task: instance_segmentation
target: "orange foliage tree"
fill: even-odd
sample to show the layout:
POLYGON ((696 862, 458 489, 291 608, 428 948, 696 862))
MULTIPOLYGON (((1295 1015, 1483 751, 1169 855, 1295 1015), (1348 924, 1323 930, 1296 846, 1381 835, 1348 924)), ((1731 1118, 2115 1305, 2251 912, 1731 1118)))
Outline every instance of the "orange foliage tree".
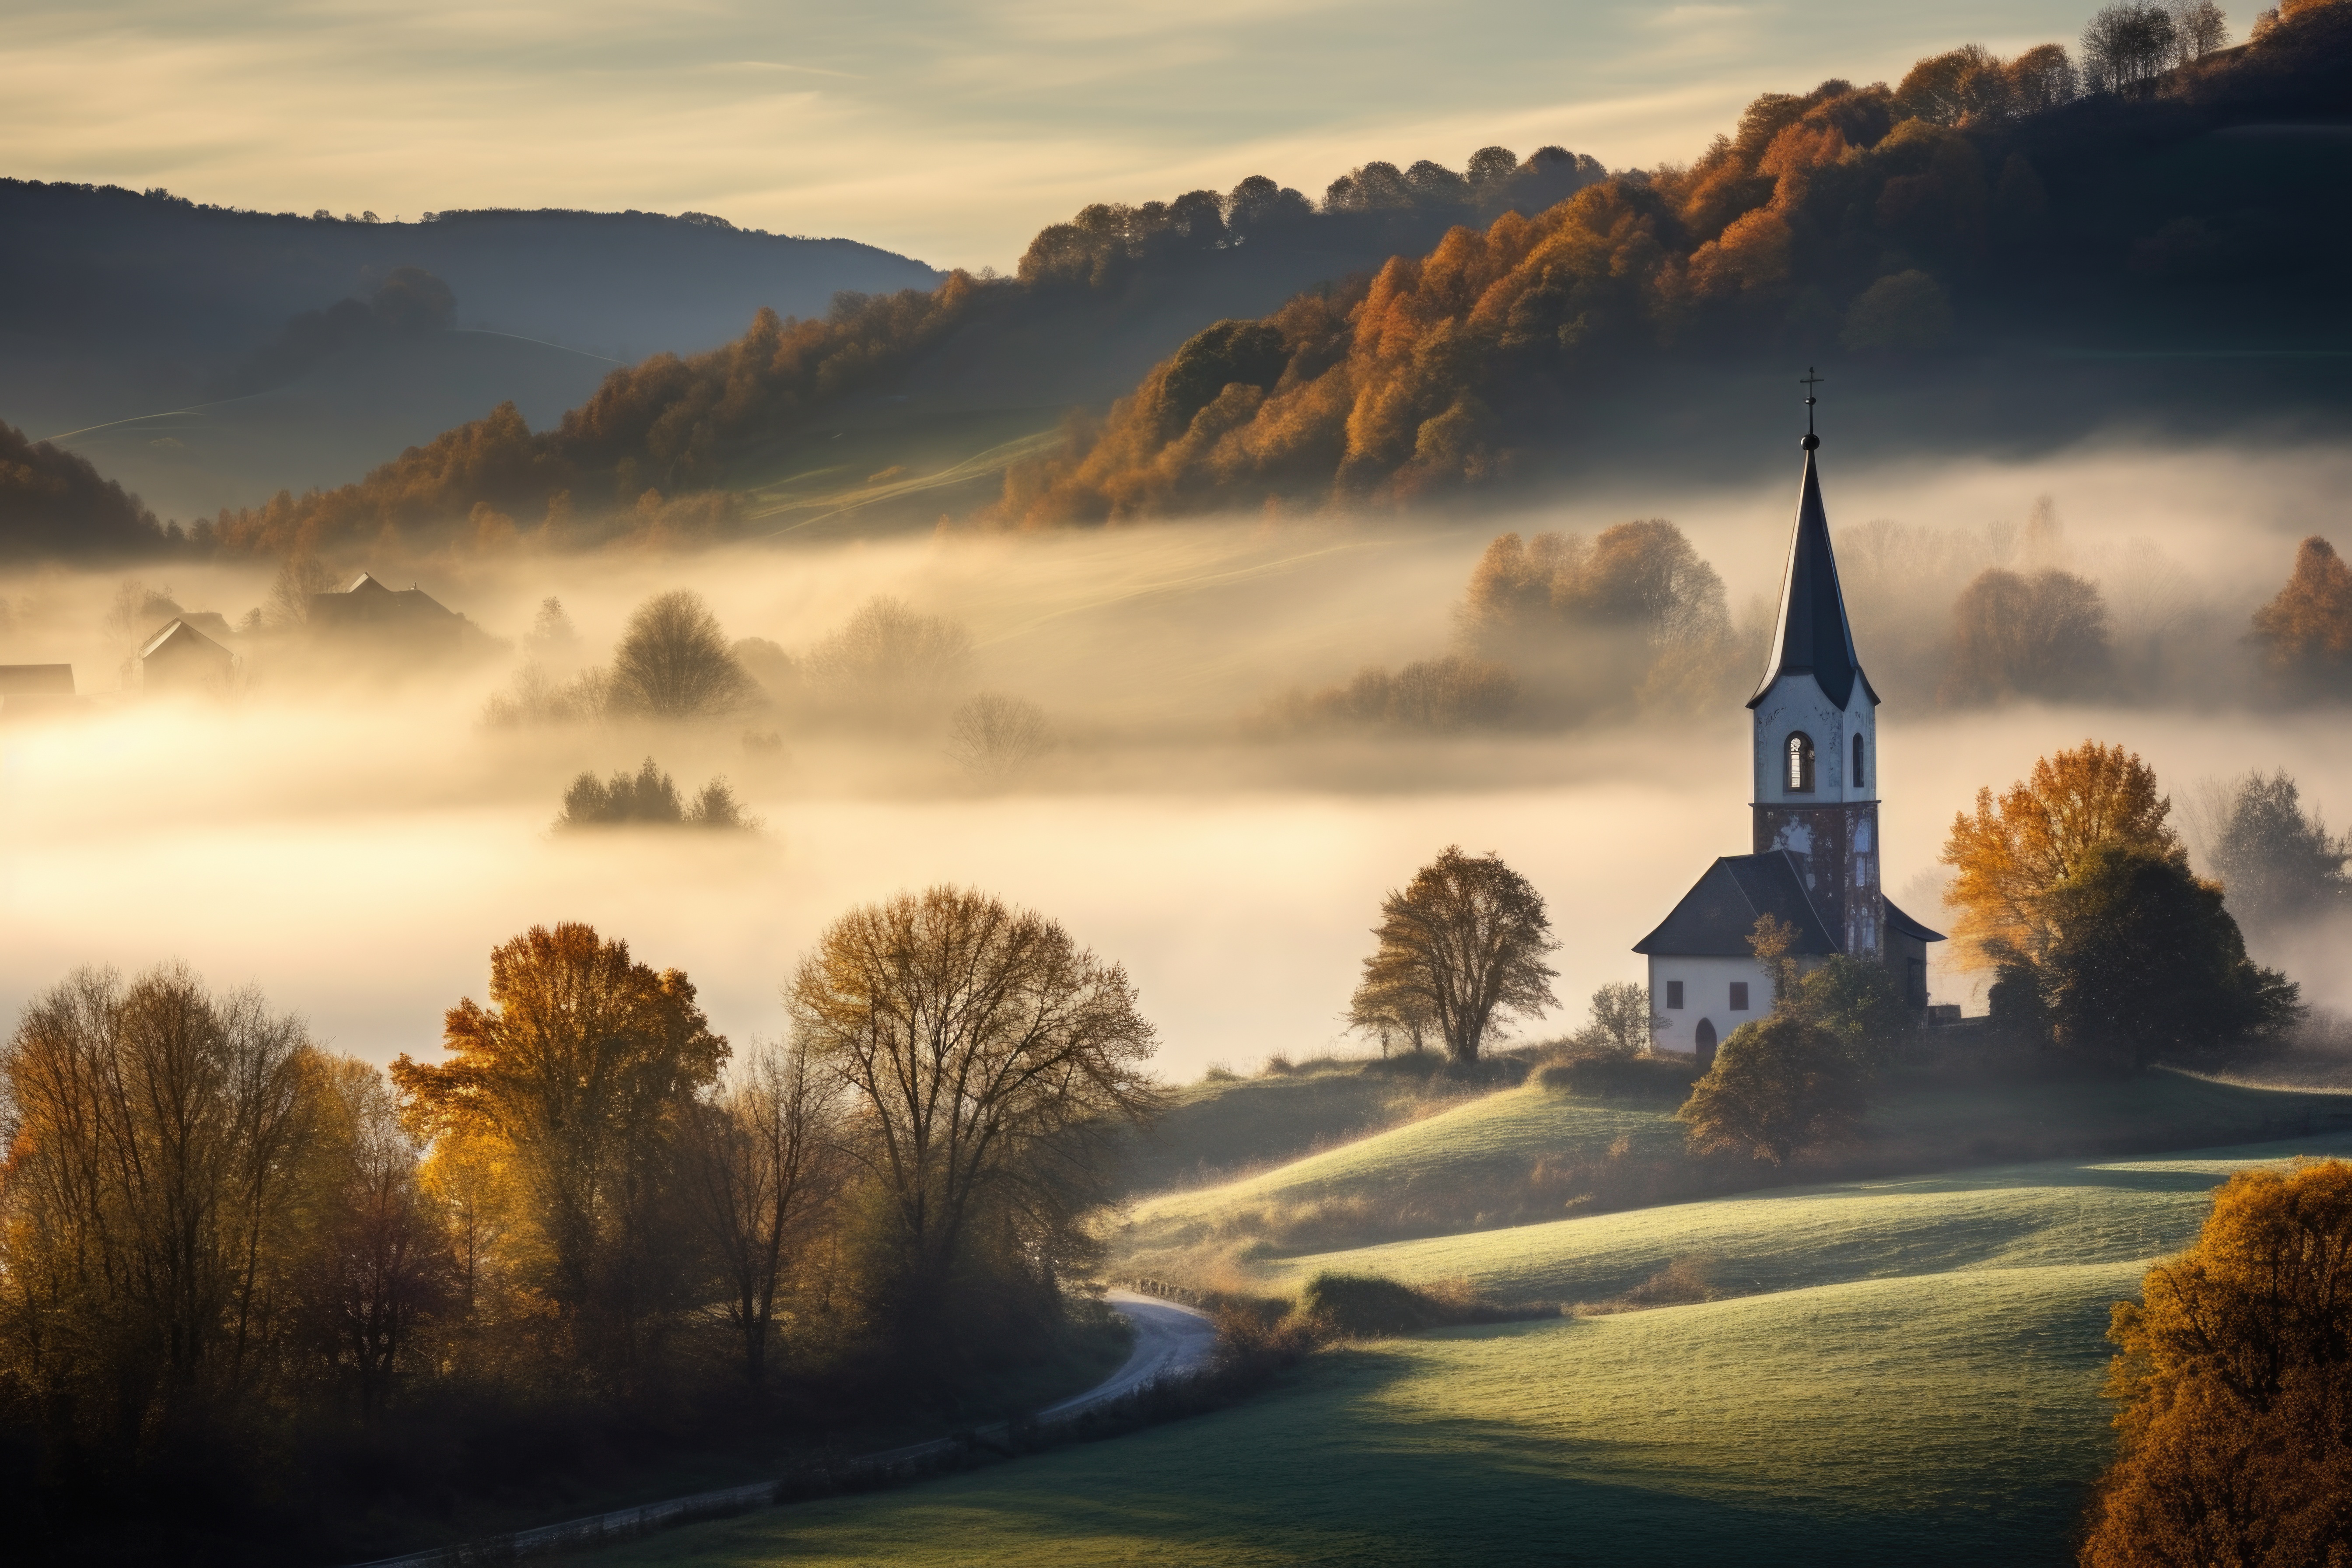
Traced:
POLYGON ((2198 1241, 2187 1253, 2149 1268, 2139 1301, 2116 1304, 2108 1337, 2118 1346, 2106 1393, 2126 1405, 2116 1420, 2121 1453, 2100 1484, 2080 1559, 2086 1568, 2123 1568, 2193 1563, 2326 1564, 2352 1556, 2352 1164, 2330 1159, 2282 1173, 2260 1169, 2239 1172, 2220 1191, 2198 1241))
POLYGON ((1958 813, 1941 858, 1958 873, 1945 899, 1958 912, 1952 934, 1963 952, 1985 962, 2031 962, 2047 948, 2051 935, 2050 896, 2077 869, 2092 848, 2112 842, 2174 857, 2183 852, 2168 822, 2169 799, 2158 793, 2154 772, 2136 754, 2087 739, 2081 747, 2038 760, 2030 775, 1996 798, 1989 787, 1978 791, 1974 815, 1958 813))
POLYGON ((2315 535, 2302 542, 2290 579, 2275 597, 2253 613, 2252 640, 2263 650, 2269 670, 2284 685, 2294 689, 2352 691, 2352 570, 2326 539, 2315 535))

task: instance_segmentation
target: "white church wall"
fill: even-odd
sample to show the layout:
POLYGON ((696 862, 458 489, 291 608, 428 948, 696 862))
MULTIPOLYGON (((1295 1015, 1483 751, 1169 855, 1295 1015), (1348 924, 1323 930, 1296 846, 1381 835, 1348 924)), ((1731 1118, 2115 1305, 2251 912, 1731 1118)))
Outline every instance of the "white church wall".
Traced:
POLYGON ((1774 1000, 1770 978, 1762 965, 1751 958, 1659 956, 1648 958, 1652 1015, 1667 1020, 1654 1034, 1653 1049, 1689 1055, 1696 1051, 1696 1030, 1702 1018, 1713 1021, 1718 1044, 1741 1024, 1769 1016, 1774 1000), (1735 1011, 1730 1006, 1730 985, 1737 981, 1748 984, 1748 1007, 1735 1011), (1683 984, 1684 1005, 1679 1008, 1668 1006, 1671 982, 1683 984))
POLYGON ((1843 711, 1832 703, 1811 674, 1787 676, 1776 680, 1754 711, 1755 799, 1756 803, 1816 805, 1866 801, 1875 798, 1876 761, 1875 712, 1860 679, 1856 679, 1848 707, 1843 711), (1785 744, 1792 731, 1803 731, 1815 745, 1815 788, 1808 793, 1787 789, 1785 744), (1862 782, 1854 784, 1851 774, 1852 739, 1858 732, 1864 739, 1864 765, 1862 782))

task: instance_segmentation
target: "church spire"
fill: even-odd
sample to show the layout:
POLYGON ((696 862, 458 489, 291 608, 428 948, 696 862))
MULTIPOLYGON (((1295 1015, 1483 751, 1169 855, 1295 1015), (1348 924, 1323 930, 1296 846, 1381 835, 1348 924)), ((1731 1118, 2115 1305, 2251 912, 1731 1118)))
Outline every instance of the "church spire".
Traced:
POLYGON ((1800 498, 1770 657, 1759 685, 1747 706, 1754 710, 1781 676, 1810 673, 1837 709, 1845 709, 1857 679, 1874 704, 1880 700, 1860 667, 1843 604, 1816 469, 1815 453, 1821 442, 1810 428, 1811 396, 1808 396, 1809 429, 1801 442, 1805 454, 1800 498))

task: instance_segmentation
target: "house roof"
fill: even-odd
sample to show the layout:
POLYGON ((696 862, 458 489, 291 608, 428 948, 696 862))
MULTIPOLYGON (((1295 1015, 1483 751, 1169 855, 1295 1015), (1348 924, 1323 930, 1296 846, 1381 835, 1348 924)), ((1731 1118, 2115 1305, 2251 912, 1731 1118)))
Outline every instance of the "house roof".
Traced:
POLYGON ((1832 703, 1843 710, 1858 679, 1874 705, 1880 700, 1859 665, 1843 602, 1814 459, 1819 439, 1807 435, 1800 498, 1770 656, 1759 685, 1747 705, 1755 709, 1777 679, 1785 675, 1811 673, 1832 703))
POLYGON ((1768 913, 1794 926, 1797 935, 1790 952, 1799 955, 1823 955, 1843 952, 1843 946, 1825 927, 1804 889, 1800 870, 1788 851, 1775 850, 1765 853, 1717 858, 1657 928, 1633 947, 1639 953, 1680 956, 1752 956, 1748 940, 1759 919, 1768 913))
POLYGON ((152 657, 169 646, 175 650, 198 650, 218 655, 225 659, 230 658, 228 650, 184 621, 175 618, 159 631, 140 649, 139 656, 142 660, 152 657))
POLYGON ((1887 926, 1892 930, 1923 942, 1937 942, 1947 940, 1945 934, 1933 931, 1895 905, 1891 900, 1883 900, 1887 926))

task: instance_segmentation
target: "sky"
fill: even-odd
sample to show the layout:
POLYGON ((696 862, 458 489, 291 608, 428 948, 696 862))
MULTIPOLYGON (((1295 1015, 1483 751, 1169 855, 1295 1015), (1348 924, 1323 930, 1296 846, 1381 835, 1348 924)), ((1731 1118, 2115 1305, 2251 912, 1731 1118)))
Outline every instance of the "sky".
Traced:
POLYGON ((1915 58, 1974 41, 2003 53, 2078 35, 2091 0, 1989 0, 1964 12, 1853 0, 1798 4, 1624 5, 1595 0, 1160 0, 1122 5, 1101 0, 872 0, 857 5, 696 0, 667 5, 521 0, 0 0, 0 174, 167 189, 196 200, 275 211, 376 212, 386 219, 457 207, 514 205, 709 212, 771 232, 850 237, 944 266, 1011 268, 1034 231, 1093 201, 1142 201, 1264 174, 1314 195, 1346 169, 1370 160, 1462 162, 1480 146, 1561 144, 1620 168, 1690 158, 1760 90, 1803 90, 1827 76, 1895 80, 1915 58))

